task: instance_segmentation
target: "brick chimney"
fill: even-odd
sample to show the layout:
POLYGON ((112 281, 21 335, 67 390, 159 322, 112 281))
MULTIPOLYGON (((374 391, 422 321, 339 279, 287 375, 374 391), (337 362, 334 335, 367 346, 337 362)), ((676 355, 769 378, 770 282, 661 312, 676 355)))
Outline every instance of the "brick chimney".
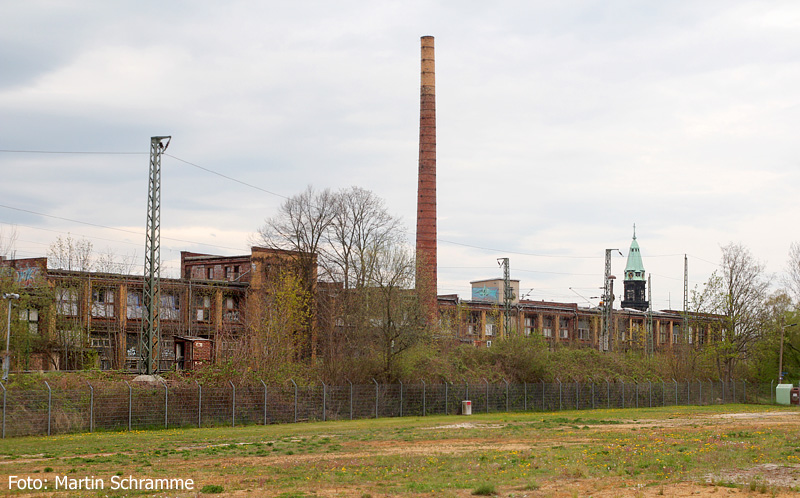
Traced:
POLYGON ((418 185, 416 244, 417 270, 417 287, 422 293, 423 303, 429 310, 431 318, 435 317, 437 308, 437 226, 436 185, 436 132, 435 87, 434 36, 422 36, 421 41, 421 79, 420 112, 419 162, 418 185))

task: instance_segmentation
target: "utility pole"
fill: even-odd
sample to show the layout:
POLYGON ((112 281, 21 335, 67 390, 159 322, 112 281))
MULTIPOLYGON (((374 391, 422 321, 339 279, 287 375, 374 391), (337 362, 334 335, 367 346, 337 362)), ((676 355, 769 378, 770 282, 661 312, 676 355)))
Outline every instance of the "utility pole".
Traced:
POLYGON ((147 375, 153 375, 158 369, 160 334, 160 224, 161 198, 161 158, 163 153, 168 147, 171 137, 166 136, 151 137, 149 176, 147 219, 144 274, 143 309, 142 323, 140 372, 147 375))
POLYGON ((509 258, 499 258, 498 262, 503 268, 504 290, 504 333, 507 337, 510 333, 511 321, 511 304, 513 300, 513 290, 510 281, 510 271, 509 258))

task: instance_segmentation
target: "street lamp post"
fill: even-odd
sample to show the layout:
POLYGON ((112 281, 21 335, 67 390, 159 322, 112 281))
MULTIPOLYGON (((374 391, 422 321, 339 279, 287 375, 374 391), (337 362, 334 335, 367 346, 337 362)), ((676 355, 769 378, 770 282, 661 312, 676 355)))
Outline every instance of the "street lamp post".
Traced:
POLYGON ((793 324, 788 324, 781 327, 781 337, 779 353, 779 384, 781 384, 783 380, 783 360, 784 340, 785 330, 786 328, 798 325, 798 323, 791 323, 793 324))
POLYGON ((3 375, 2 380, 5 381, 8 379, 10 368, 10 351, 9 353, 10 345, 11 321, 11 301, 20 298, 19 294, 9 293, 4 293, 2 297, 8 301, 7 324, 6 351, 5 356, 3 359, 3 375))

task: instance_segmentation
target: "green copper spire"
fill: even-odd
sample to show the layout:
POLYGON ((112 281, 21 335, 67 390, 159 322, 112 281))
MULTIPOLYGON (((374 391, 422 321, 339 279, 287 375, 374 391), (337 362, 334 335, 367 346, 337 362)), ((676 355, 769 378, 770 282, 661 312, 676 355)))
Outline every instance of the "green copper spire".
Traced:
POLYGON ((635 224, 634 226, 633 239, 630 246, 626 269, 624 275, 624 280, 632 280, 646 281, 645 272, 638 243, 636 239, 635 224))

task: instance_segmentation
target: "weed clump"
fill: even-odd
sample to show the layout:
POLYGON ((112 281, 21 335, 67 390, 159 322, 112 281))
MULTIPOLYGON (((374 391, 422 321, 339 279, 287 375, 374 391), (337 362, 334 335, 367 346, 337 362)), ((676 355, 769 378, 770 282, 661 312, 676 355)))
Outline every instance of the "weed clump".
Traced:
POLYGON ((494 485, 489 483, 486 483, 479 486, 474 490, 473 489, 472 495, 479 496, 492 496, 498 494, 494 485))

